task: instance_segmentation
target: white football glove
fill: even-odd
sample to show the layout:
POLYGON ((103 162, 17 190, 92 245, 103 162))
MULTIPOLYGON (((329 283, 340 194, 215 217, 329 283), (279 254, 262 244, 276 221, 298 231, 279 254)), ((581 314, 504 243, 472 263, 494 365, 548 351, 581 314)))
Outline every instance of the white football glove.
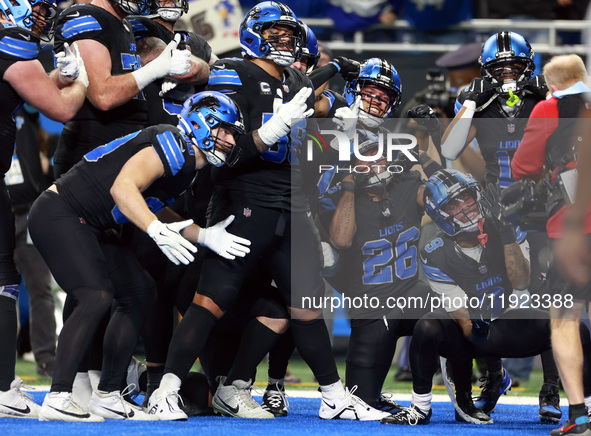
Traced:
POLYGON ((293 125, 302 118, 306 118, 310 116, 314 113, 314 108, 307 110, 307 106, 306 101, 313 91, 311 87, 304 87, 296 94, 291 101, 282 104, 271 118, 258 129, 259 136, 263 143, 269 147, 276 143, 281 138, 289 133, 293 125))
POLYGON ((330 243, 322 241, 321 243, 323 258, 323 268, 329 268, 333 267, 337 264, 339 257, 338 252, 334 249, 330 243))
POLYGON ((81 81, 81 83, 88 87, 88 79, 84 63, 79 51, 76 43, 74 42, 71 47, 71 50, 68 43, 64 43, 64 51, 55 54, 56 62, 59 72, 59 77, 62 82, 66 84, 72 83, 77 79, 81 81))
POLYGON ((140 90, 155 80, 170 75, 185 75, 190 71, 191 63, 191 53, 189 49, 182 50, 178 50, 177 47, 181 39, 181 34, 176 34, 174 39, 169 43, 161 54, 155 59, 132 73, 140 90))
POLYGON ((186 239, 180 234, 181 230, 193 224, 193 220, 189 220, 173 223, 165 224, 158 220, 154 220, 147 228, 147 233, 156 243, 160 249, 168 258, 172 262, 176 265, 182 263, 187 265, 195 259, 191 253, 197 252, 197 248, 190 241, 186 239))
POLYGON ((343 131, 351 141, 354 137, 356 129, 357 123, 357 117, 358 111, 345 106, 345 107, 338 108, 335 112, 335 115, 332 120, 335 125, 342 131, 343 131))
POLYGON ((164 79, 162 82, 161 87, 161 91, 160 91, 158 96, 163 97, 170 91, 177 87, 178 83, 177 81, 169 79, 164 79))
POLYGON ((251 243, 250 241, 227 232, 225 229, 234 219, 235 215, 230 215, 224 220, 219 222, 213 226, 206 228, 201 228, 198 237, 198 243, 209 248, 219 255, 227 259, 233 260, 236 256, 243 257, 251 251, 248 247, 251 243))

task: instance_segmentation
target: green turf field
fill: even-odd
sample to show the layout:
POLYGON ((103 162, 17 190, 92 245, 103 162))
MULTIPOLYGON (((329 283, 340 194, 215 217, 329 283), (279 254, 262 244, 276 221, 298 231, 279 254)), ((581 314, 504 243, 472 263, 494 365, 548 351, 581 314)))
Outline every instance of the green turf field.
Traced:
MULTIPOLYGON (((288 384, 289 388, 295 389, 312 390, 319 386, 314 381, 313 375, 305 363, 300 360, 291 360, 289 366, 289 370, 295 375, 301 378, 301 383, 295 384, 288 384)), ((38 376, 35 371, 35 364, 19 359, 16 366, 16 375, 20 376, 27 385, 48 385, 52 382, 50 379, 38 376)), ((538 396, 539 390, 542 384, 542 373, 541 369, 534 369, 529 382, 522 382, 520 386, 511 390, 511 395, 526 396, 538 396)), ((399 393, 411 393, 411 382, 394 382, 393 377, 397 367, 393 366, 390 371, 386 380, 384 391, 399 393)), ((256 384, 260 386, 266 386, 267 366, 265 361, 259 367, 256 384)), ((343 360, 336 363, 342 378, 345 374, 345 364, 343 360)), ((444 386, 434 386, 434 393, 439 393, 443 394, 446 392, 444 386)), ((200 366, 196 364, 193 370, 199 370, 200 366)), ((143 360, 143 356, 136 356, 141 360, 143 360)), ((474 389, 478 388, 479 383, 477 383, 474 389)))

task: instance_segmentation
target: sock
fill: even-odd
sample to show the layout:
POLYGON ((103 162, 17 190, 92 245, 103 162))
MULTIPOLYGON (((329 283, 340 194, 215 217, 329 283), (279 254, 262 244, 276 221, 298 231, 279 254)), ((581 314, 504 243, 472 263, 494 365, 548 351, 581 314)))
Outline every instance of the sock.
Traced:
POLYGON ((179 377, 172 373, 167 373, 163 375, 160 385, 161 388, 167 391, 172 391, 180 389, 182 383, 179 377))
POLYGON ((16 300, 5 296, 0 296, 0 348, 3 352, 0 352, 0 391, 8 391, 12 382, 15 378, 16 351, 17 331, 17 323, 16 300))
POLYGON ((101 371, 97 370, 88 370, 88 375, 92 389, 93 393, 98 391, 98 386, 100 382, 101 375, 101 371))
POLYGON ((488 359, 489 358, 486 359, 487 365, 487 369, 489 374, 499 373, 502 377, 502 360, 500 359, 492 358, 488 359))
POLYGON ((295 345, 292 332, 290 327, 285 333, 270 352, 268 362, 269 360, 268 375, 271 378, 280 379, 285 377, 289 360, 295 348, 295 345))
POLYGON ((584 403, 579 404, 573 404, 569 406, 569 420, 571 424, 575 423, 579 425, 590 422, 588 417, 586 408, 584 403))
POLYGON ((256 371, 257 366, 278 341, 281 335, 273 331, 259 321, 255 318, 248 322, 243 333, 238 351, 232 367, 226 378, 225 385, 227 386, 236 380, 241 380, 246 381, 252 378, 256 371))
POLYGON ((421 411, 427 413, 430 409, 432 398, 432 392, 424 394, 418 394, 413 390, 412 394, 412 398, 411 402, 421 411))
POLYGON ((160 365, 158 366, 147 366, 147 391, 150 392, 158 388, 164 374, 164 365, 160 365))
POLYGON ((202 352, 212 328, 218 319, 208 310, 198 305, 192 303, 174 333, 170 343, 165 369, 165 373, 173 373, 182 381, 186 377, 196 360, 202 352))
POLYGON ((591 396, 588 396, 584 398, 584 403, 587 409, 591 410, 591 396))
POLYGON ((272 386, 276 386, 277 384, 282 387, 286 386, 285 385, 285 380, 284 378, 278 379, 270 377, 269 376, 268 383, 268 384, 272 386))
POLYGON ((77 404, 81 406, 85 409, 87 409, 89 405, 92 395, 92 388, 88 372, 78 372, 74 380, 72 390, 72 400, 77 404))
POLYGON ((320 385, 320 390, 323 398, 329 399, 329 400, 343 396, 345 393, 345 391, 341 380, 339 379, 337 382, 326 385, 320 385))
POLYGON ((298 351, 306 363, 310 368, 321 386, 330 385, 340 381, 327 329, 323 319, 319 318, 311 321, 303 321, 296 319, 291 319, 291 328, 298 351))

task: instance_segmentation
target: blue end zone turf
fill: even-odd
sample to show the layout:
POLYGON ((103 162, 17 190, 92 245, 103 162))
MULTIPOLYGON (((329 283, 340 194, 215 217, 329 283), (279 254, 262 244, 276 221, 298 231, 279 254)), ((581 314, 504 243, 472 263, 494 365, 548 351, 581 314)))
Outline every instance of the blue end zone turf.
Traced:
MULTIPOLYGON (((134 436, 219 435, 255 435, 268 436, 273 434, 284 435, 311 436, 344 435, 357 436, 361 434, 384 435, 431 434, 439 436, 460 434, 484 436, 491 435, 548 435, 551 430, 559 426, 546 425, 539 423, 537 406, 528 406, 499 404, 493 416, 494 425, 474 425, 457 423, 454 418, 454 410, 451 403, 433 403, 433 417, 430 425, 417 427, 405 426, 383 425, 377 422, 327 421, 318 419, 319 399, 290 398, 289 417, 270 420, 252 420, 218 417, 194 417, 185 422, 138 422, 109 420, 102 423, 87 424, 82 423, 46 422, 24 419, 0 419, 1 436, 27 435, 42 436, 88 436, 125 435, 134 436)), ((41 405, 45 392, 33 393, 36 402, 41 405)))

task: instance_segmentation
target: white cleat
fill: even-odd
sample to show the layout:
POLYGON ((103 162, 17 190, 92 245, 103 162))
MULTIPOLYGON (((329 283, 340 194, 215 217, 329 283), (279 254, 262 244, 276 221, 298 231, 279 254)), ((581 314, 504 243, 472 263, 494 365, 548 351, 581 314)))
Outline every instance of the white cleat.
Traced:
POLYGON ((72 401, 82 409, 87 412, 92 396, 93 391, 90 380, 88 372, 78 372, 74 380, 72 388, 72 401))
POLYGON ((252 384, 250 381, 235 380, 230 386, 224 386, 225 377, 222 377, 212 401, 214 412, 221 415, 233 417, 255 419, 274 419, 275 417, 272 413, 263 409, 252 397, 250 392, 252 384))
POLYGON ((77 404, 72 399, 72 394, 69 392, 50 392, 45 398, 39 414, 39 421, 57 421, 80 422, 105 422, 101 416, 94 415, 77 404))
POLYGON ((148 404, 148 414, 157 416, 159 420, 168 421, 183 421, 189 418, 181 408, 179 404, 182 401, 178 393, 178 389, 168 391, 163 388, 158 388, 151 394, 148 404))
POLYGON ((37 419, 39 415, 40 406, 33 401, 31 395, 22 391, 23 383, 19 377, 16 377, 11 383, 9 391, 0 391, 0 417, 37 419))
POLYGON ((319 414, 320 419, 340 419, 366 421, 378 421, 390 415, 389 413, 381 411, 370 406, 357 396, 353 395, 357 387, 355 386, 350 390, 345 387, 345 394, 335 399, 327 399, 323 396, 319 414))
POLYGON ((89 411, 94 414, 102 417, 105 419, 122 419, 138 421, 153 421, 158 420, 158 416, 149 414, 144 411, 141 406, 132 404, 124 399, 120 391, 116 391, 105 393, 99 391, 93 393, 92 398, 90 402, 89 411))

